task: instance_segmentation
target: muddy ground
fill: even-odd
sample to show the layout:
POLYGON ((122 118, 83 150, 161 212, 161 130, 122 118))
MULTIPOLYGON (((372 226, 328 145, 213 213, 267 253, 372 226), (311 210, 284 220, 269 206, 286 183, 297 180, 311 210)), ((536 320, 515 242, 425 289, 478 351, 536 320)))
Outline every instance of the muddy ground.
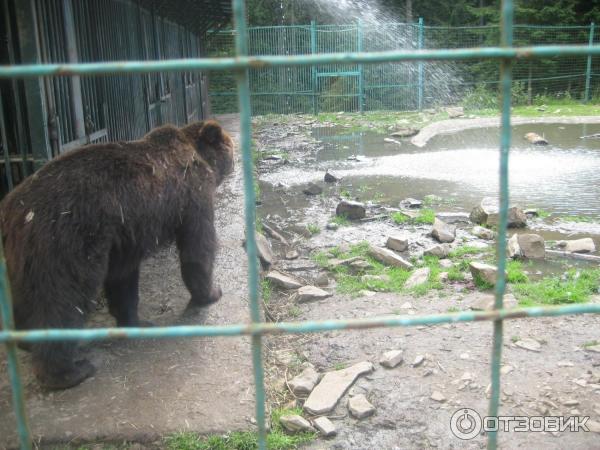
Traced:
MULTIPOLYGON (((314 441, 307 448, 322 449, 485 448, 486 440, 484 434, 466 442, 459 439, 450 432, 450 417, 460 408, 472 408, 484 417, 488 407, 492 333, 492 324, 479 322, 405 328, 334 332, 302 336, 267 338, 271 403, 278 406, 302 406, 304 399, 293 396, 287 382, 309 362, 321 373, 342 368, 361 361, 371 361, 375 367, 375 372, 359 379, 328 416, 339 430, 336 437, 314 441), (348 398, 364 393, 377 410, 373 416, 359 421, 348 413, 348 398), (378 362, 382 354, 390 350, 404 350, 404 362, 395 369, 384 369, 378 362), (431 399, 435 390, 443 395, 442 401, 431 399), (422 357, 424 362, 413 367, 413 362, 422 357)), ((500 448, 598 449, 600 413, 600 354, 589 350, 589 345, 600 339, 600 318, 596 315, 505 321, 504 334, 501 414, 516 416, 589 416, 595 432, 500 432, 500 448), (520 348, 515 342, 527 338, 540 343, 539 351, 520 348)), ((324 189, 322 195, 308 196, 301 194, 305 184, 278 178, 277 173, 288 165, 306 167, 315 162, 321 144, 311 136, 311 128, 337 125, 317 122, 308 117, 300 117, 295 121, 271 121, 259 124, 255 137, 262 160, 259 164, 263 203, 258 209, 264 223, 278 231, 289 242, 285 246, 278 238, 270 238, 278 260, 274 267, 311 284, 324 272, 311 257, 316 252, 336 246, 353 244, 363 241, 382 246, 390 233, 401 231, 412 242, 406 256, 418 256, 435 241, 428 235, 431 226, 400 226, 385 218, 398 206, 367 200, 367 220, 332 230, 327 228, 344 189, 343 181, 335 185, 320 184, 324 189), (301 255, 298 259, 286 260, 285 253, 294 248, 301 255), (318 232, 312 234, 306 229, 309 224, 318 226, 318 232), (270 158, 275 148, 285 158, 270 158)), ((324 289, 334 295, 324 300, 298 304, 291 293, 274 288, 266 308, 268 317, 273 320, 314 320, 443 313, 451 311, 466 311, 488 294, 477 290, 469 282, 448 284, 423 296, 369 291, 353 295, 336 293, 335 279, 329 273, 329 283, 324 289)), ((539 219, 530 220, 530 227, 548 232, 554 236, 589 236, 596 226, 590 224, 579 230, 549 226, 539 219)), ((480 241, 468 233, 473 224, 459 223, 455 247, 480 241)), ((594 296, 590 301, 600 303, 600 296, 594 296)))
MULTIPOLYGON (((204 434, 251 428, 254 414, 254 394, 249 340, 245 338, 196 338, 192 339, 97 342, 82 346, 81 350, 97 367, 96 375, 75 388, 55 393, 41 392, 31 375, 29 355, 21 350, 19 356, 26 392, 26 401, 33 435, 37 443, 118 442, 158 442, 155 448, 163 448, 161 438, 177 431, 194 431, 204 434)), ((215 273, 216 282, 223 288, 223 298, 196 316, 183 318, 182 313, 190 297, 181 279, 176 248, 168 248, 143 263, 140 284, 140 317, 163 326, 178 324, 231 324, 249 321, 247 294, 247 269, 246 256, 241 246, 244 235, 241 165, 238 161, 235 172, 219 189, 216 216, 219 244, 215 273)), ((6 361, 1 348, 0 363, 0 450, 16 446, 16 428, 6 370, 6 361)), ((90 320, 89 327, 115 326, 103 306, 90 320)), ((219 117, 223 125, 237 142, 239 135, 239 123, 236 116, 219 117)))

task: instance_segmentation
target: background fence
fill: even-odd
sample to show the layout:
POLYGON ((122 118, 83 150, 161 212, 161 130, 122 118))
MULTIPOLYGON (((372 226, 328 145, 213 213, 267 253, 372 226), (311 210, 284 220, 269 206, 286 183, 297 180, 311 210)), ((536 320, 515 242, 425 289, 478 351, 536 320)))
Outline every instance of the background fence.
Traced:
MULTIPOLYGON (((253 115, 273 113, 310 113, 344 111, 411 110, 462 103, 473 108, 498 107, 496 97, 499 74, 498 63, 484 59, 459 62, 398 62, 367 65, 360 64, 306 67, 264 68, 253 71, 249 76, 253 115)), ((249 55, 304 55, 318 53, 456 48, 498 46, 500 37, 500 26, 452 27, 425 26, 421 20, 417 23, 356 23, 345 25, 303 25, 260 27, 249 28, 249 55)), ((531 104, 538 100, 541 104, 547 97, 585 99, 600 96, 600 57, 577 56, 555 57, 539 60, 524 59, 514 62, 513 104, 531 104)), ((596 32, 594 24, 587 26, 538 26, 516 25, 514 31, 514 46, 519 47, 549 44, 572 44, 589 45, 600 42, 600 33, 596 32)), ((237 112, 235 75, 230 72, 211 75, 209 86, 213 113, 237 112)), ((225 30, 217 33, 209 43, 208 52, 210 56, 230 56, 234 54, 234 30, 225 30)))

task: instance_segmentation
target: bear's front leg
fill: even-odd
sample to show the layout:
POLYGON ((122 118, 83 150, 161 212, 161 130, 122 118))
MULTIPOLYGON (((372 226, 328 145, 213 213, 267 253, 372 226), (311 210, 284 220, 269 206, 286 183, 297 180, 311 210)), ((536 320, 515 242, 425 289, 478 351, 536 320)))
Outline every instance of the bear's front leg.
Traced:
POLYGON ((216 235, 213 223, 214 219, 212 209, 199 214, 190 214, 182 224, 177 234, 177 245, 179 252, 182 278, 191 295, 189 307, 202 307, 217 302, 222 296, 221 288, 212 284, 213 268, 216 250, 216 235))
POLYGON ((95 373, 95 368, 87 359, 75 360, 76 344, 71 342, 49 342, 47 343, 35 344, 32 346, 33 354, 33 366, 34 372, 42 387, 48 389, 53 390, 66 389, 77 385, 95 373))

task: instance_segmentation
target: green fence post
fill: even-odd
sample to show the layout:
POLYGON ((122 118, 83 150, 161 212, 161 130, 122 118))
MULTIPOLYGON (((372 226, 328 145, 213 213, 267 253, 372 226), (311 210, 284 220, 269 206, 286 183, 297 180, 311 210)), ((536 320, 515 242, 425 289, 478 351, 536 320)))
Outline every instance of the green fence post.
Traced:
MULTIPOLYGON (((17 345, 13 342, 7 342, 6 344, 8 369, 9 377, 12 388, 14 410, 17 420, 17 427, 21 450, 32 450, 32 444, 25 404, 23 386, 18 363, 17 352, 17 345)), ((1 329, 8 331, 14 329, 14 322, 10 289, 10 284, 8 280, 6 265, 2 242, 0 239, 0 309, 1 329)))
MULTIPOLYGON (((311 66, 312 88, 313 93, 312 97, 313 103, 313 113, 315 116, 318 115, 318 108, 317 95, 318 91, 317 80, 317 70, 314 64, 311 66)), ((311 53, 314 55, 317 51, 317 42, 316 44, 317 34, 316 21, 312 20, 311 23, 311 53)))
MULTIPOLYGON (((584 101, 587 102, 589 101, 589 93, 591 80, 592 58, 591 53, 587 58, 587 64, 586 75, 585 86, 584 101)), ((589 47, 593 46, 594 40, 595 25, 593 21, 590 25, 589 40, 589 47)))
MULTIPOLYGON (((424 66, 422 61, 419 61, 418 66, 418 110, 422 110, 423 104, 423 74, 424 66)), ((423 19, 421 16, 418 20, 418 50, 421 50, 423 48, 424 32, 424 24, 423 19)))
MULTIPOLYGON (((365 101, 364 92, 363 64, 359 64, 359 78, 358 83, 359 97, 358 95, 359 103, 359 111, 362 115, 364 112, 364 99, 365 101)), ((363 49, 363 35, 362 22, 359 18, 357 21, 357 51, 362 53, 363 49)))

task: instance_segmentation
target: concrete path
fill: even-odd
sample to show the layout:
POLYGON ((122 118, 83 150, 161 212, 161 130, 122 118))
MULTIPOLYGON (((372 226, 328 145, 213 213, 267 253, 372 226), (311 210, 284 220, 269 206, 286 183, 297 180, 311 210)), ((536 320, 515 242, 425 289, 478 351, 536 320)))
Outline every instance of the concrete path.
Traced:
MULTIPOLYGON (((254 414, 254 393, 249 338, 195 338, 194 339, 121 341, 92 343, 82 349, 98 368, 96 376, 73 389, 52 393, 42 393, 31 376, 29 354, 20 351, 21 366, 26 388, 26 399, 32 432, 36 440, 44 442, 111 441, 130 440, 140 442, 152 441, 173 432, 189 430, 201 433, 211 433, 251 428, 250 420, 254 414)), ((216 266, 216 279, 225 293, 221 301, 205 310, 201 317, 186 319, 185 323, 230 324, 249 321, 247 294, 247 271, 246 256, 241 245, 244 234, 241 163, 237 163, 235 173, 219 189, 216 219, 220 245, 216 266)), ((181 280, 176 249, 170 248, 145 262, 142 268, 140 316, 161 325, 174 325, 182 322, 180 316, 190 297, 181 280)), ((0 348, 0 450, 16 446, 16 428, 7 376, 4 350, 0 348)), ((235 140, 239 140, 239 119, 234 115, 218 118, 235 140)), ((104 309, 91 317, 90 326, 110 326, 114 324, 104 309)))

